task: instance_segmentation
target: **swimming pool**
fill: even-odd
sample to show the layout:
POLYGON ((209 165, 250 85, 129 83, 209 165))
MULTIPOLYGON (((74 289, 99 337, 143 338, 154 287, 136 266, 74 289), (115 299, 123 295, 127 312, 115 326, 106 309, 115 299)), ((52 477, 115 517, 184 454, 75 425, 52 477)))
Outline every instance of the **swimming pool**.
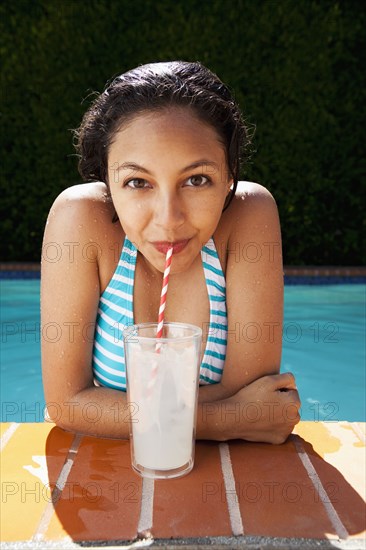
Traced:
MULTIPOLYGON (((365 421, 365 294, 366 284, 337 284, 333 285, 285 285, 285 310, 281 372, 290 371, 295 374, 302 402, 301 415, 303 420, 322 421, 346 420, 351 421, 365 421)), ((1 280, 1 319, 2 341, 1 366, 1 422, 38 422, 43 420, 44 398, 41 379, 40 352, 39 280, 1 280)))

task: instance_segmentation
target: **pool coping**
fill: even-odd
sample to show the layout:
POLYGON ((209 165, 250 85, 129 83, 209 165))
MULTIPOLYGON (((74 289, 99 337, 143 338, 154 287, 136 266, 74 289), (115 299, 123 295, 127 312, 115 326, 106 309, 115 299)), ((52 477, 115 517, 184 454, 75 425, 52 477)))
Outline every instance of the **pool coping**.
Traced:
MULTIPOLYGON (((350 284, 366 284, 366 268, 360 267, 310 266, 305 267, 301 266, 284 266, 284 284, 287 286, 310 285, 320 286, 350 284)), ((0 280, 27 281, 35 280, 39 281, 41 277, 40 264, 16 263, 12 264, 0 264, 0 280)))
MULTIPOLYGON (((317 278, 320 282, 334 282, 338 283, 347 282, 366 283, 366 267, 362 266, 297 266, 285 265, 283 269, 286 283, 299 283, 304 282, 304 284, 315 283, 317 278)), ((33 262, 0 262, 0 279, 23 279, 40 278, 40 274, 41 264, 33 262)))
POLYGON ((51 423, 2 423, 1 428, 3 483, 16 484, 29 490, 7 491, 7 498, 2 503, 3 516, 2 550, 14 550, 24 548, 31 550, 88 548, 109 550, 123 548, 213 549, 242 548, 254 550, 272 550, 323 549, 358 550, 365 545, 364 498, 364 469, 353 466, 363 462, 365 423, 334 422, 300 422, 286 442, 278 446, 237 440, 227 442, 197 441, 195 470, 180 480, 155 481, 153 489, 136 475, 130 467, 130 443, 125 441, 78 435, 64 431, 51 423), (261 505, 240 488, 258 484, 259 479, 266 486, 295 485, 302 489, 296 498, 285 497, 283 491, 260 493, 261 505), (48 487, 58 487, 60 492, 56 499, 33 497, 36 492, 35 477, 48 487), (80 491, 70 492, 70 487, 86 487, 99 484, 101 499, 81 497, 80 491), (214 483, 225 485, 225 499, 220 491, 209 490, 210 500, 202 498, 202 483, 214 483), (110 491, 117 481, 121 488, 134 486, 134 500, 126 499, 127 493, 110 491), (12 519, 21 511, 28 511, 28 519, 15 529, 12 519), (73 522, 72 513, 77 516, 83 511, 83 525, 73 522), (43 465, 48 478, 43 478, 35 464, 43 465), (226 447, 226 458, 222 455, 221 447, 226 447), (106 507, 106 502, 114 503, 113 507, 106 507), (121 522, 128 513, 130 520, 121 522))
MULTIPOLYGON (((322 265, 321 266, 311 265, 302 266, 284 265, 284 273, 287 275, 298 275, 305 276, 303 275, 315 276, 319 275, 338 276, 366 276, 366 266, 344 266, 322 265)), ((0 271, 40 271, 41 264, 36 262, 20 262, 0 262, 0 271)))

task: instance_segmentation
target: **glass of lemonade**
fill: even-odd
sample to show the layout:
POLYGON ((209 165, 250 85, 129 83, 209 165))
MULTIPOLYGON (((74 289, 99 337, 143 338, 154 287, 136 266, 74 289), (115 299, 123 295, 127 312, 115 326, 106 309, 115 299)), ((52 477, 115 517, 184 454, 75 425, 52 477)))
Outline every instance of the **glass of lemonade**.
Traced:
POLYGON ((202 333, 201 329, 193 325, 178 323, 164 323, 162 338, 156 338, 157 323, 143 323, 127 327, 123 332, 127 382, 127 399, 130 409, 130 433, 132 468, 144 477, 159 479, 179 477, 191 471, 194 463, 196 412, 198 396, 199 367, 202 333))

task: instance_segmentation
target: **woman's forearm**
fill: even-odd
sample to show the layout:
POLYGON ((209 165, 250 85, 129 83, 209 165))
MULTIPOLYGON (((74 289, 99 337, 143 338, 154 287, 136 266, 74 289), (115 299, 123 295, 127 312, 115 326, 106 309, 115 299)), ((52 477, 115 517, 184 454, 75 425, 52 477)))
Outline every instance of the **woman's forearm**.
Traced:
MULTIPOLYGON (((130 419, 134 422, 139 422, 139 408, 137 403, 127 402, 127 393, 107 388, 93 387, 84 390, 61 403, 47 403, 47 412, 50 419, 60 427, 66 430, 87 435, 120 439, 126 439, 130 437, 129 425, 130 419)), ((210 386, 209 388, 200 388, 199 399, 204 401, 199 402, 197 410, 197 427, 196 434, 198 439, 206 439, 223 440, 228 439, 228 427, 229 417, 228 404, 215 398, 215 394, 219 396, 221 392, 219 387, 210 386)))
POLYGON ((92 387, 84 390, 67 399, 62 402, 54 403, 47 403, 47 412, 50 419, 63 429, 77 433, 108 438, 125 439, 129 439, 129 421, 131 416, 133 421, 138 421, 138 408, 136 404, 127 402, 127 397, 125 392, 99 387, 92 387))
POLYGON ((240 422, 240 418, 238 414, 238 406, 234 403, 232 406, 228 400, 216 400, 218 401, 202 402, 198 402, 196 429, 196 439, 223 441, 229 440, 235 438, 235 422, 240 422))
POLYGON ((200 386, 199 393, 197 413, 196 434, 197 439, 215 440, 222 441, 230 439, 234 436, 234 430, 232 430, 232 423, 238 422, 238 409, 239 403, 232 405, 228 399, 232 393, 225 389, 221 383, 200 386))
MULTIPOLYGON (((200 392, 200 399, 197 414, 197 424, 196 435, 197 439, 211 439, 221 441, 233 439, 242 439, 250 441, 268 442, 277 444, 284 442, 300 419, 299 410, 301 405, 294 378, 290 373, 271 375, 262 377, 230 396, 215 400, 209 400, 214 394, 220 392, 220 388, 212 389, 212 393, 208 389, 204 392, 200 392), (205 392, 209 401, 205 400, 205 392)), ((226 390, 221 389, 223 396, 226 390)))
MULTIPOLYGON (((253 382, 233 395, 225 397, 225 389, 218 384, 214 386, 200 388, 197 412, 196 439, 223 441, 237 438, 252 441, 279 443, 284 442, 299 419, 300 402, 293 376, 286 373, 281 375, 266 376, 253 382)), ((121 439, 128 439, 130 435, 130 422, 139 422, 139 403, 128 402, 126 393, 108 388, 92 387, 81 391, 63 402, 47 403, 49 418, 65 430, 88 435, 121 439)))
POLYGON ((235 391, 224 387, 221 381, 219 383, 204 385, 199 387, 199 394, 198 399, 199 403, 209 403, 215 401, 219 401, 226 398, 230 397, 235 394, 235 391))

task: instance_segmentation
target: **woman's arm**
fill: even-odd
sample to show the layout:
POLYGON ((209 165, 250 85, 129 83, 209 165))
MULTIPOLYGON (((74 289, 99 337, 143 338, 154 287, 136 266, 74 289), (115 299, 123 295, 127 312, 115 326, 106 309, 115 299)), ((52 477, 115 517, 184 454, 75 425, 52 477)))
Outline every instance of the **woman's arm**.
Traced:
POLYGON ((101 254, 108 254, 108 248, 99 240, 107 233, 105 223, 111 224, 111 215, 100 184, 88 184, 69 188, 57 198, 50 211, 45 231, 43 244, 41 282, 42 360, 43 383, 49 418, 65 429, 86 434, 124 438, 128 437, 128 415, 126 395, 122 392, 94 386, 91 365, 95 323, 100 293, 99 271, 98 266, 101 254))
POLYGON ((230 235, 228 241, 228 251, 226 273, 227 305, 228 315, 228 341, 225 367, 221 384, 231 392, 239 389, 264 375, 277 374, 280 368, 282 345, 283 299, 283 273, 280 225, 275 201, 266 189, 256 184, 247 184, 232 205, 230 235))
MULTIPOLYGON (((221 383, 200 388, 200 401, 205 411, 202 418, 208 420, 208 411, 223 439, 240 438, 259 441, 282 442, 292 430, 299 419, 298 411, 300 403, 293 376, 289 374, 279 375, 282 344, 283 300, 283 274, 280 227, 276 205, 270 193, 264 188, 256 184, 247 183, 242 185, 233 203, 224 215, 223 224, 228 233, 226 278, 228 321, 228 340, 225 366, 221 383)), ((197 423, 204 436, 207 425, 197 423)))
POLYGON ((276 444, 283 443, 299 420, 298 410, 300 403, 294 378, 291 373, 273 375, 267 375, 252 382, 230 397, 222 399, 206 400, 200 395, 201 399, 198 410, 196 439, 212 439, 222 441, 233 439, 244 439, 250 441, 266 442, 276 444))

